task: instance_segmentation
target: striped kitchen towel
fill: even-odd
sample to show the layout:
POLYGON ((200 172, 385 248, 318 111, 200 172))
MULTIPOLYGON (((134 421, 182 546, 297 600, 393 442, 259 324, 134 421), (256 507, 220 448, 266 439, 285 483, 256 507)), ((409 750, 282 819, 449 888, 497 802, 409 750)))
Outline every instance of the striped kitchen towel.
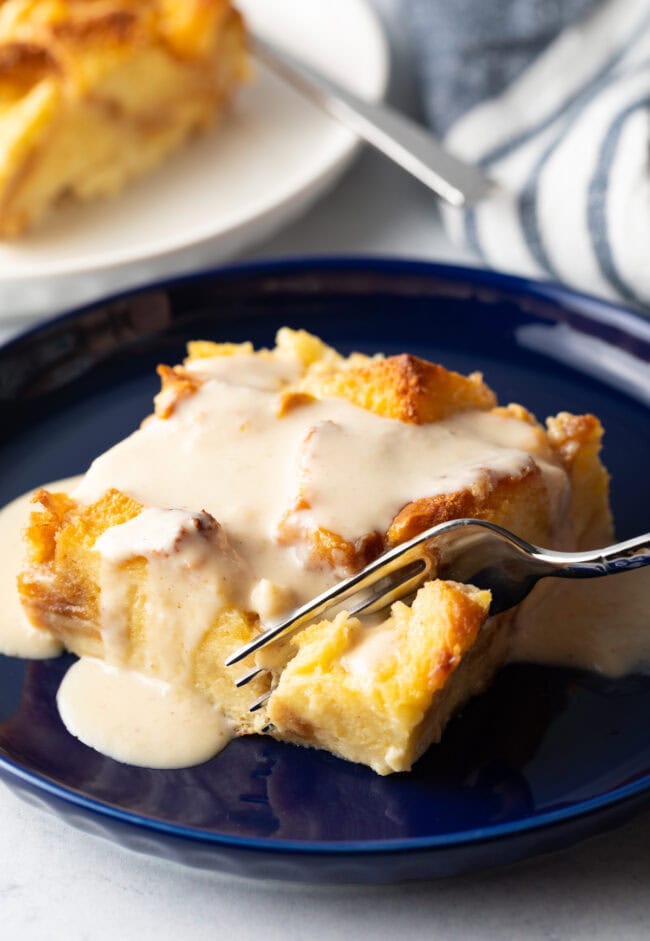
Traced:
POLYGON ((483 166, 499 185, 479 206, 465 212, 444 209, 444 219, 453 238, 472 247, 489 266, 572 284, 581 289, 650 308, 650 0, 407 0, 404 4, 418 53, 425 107, 431 125, 455 153, 483 166))

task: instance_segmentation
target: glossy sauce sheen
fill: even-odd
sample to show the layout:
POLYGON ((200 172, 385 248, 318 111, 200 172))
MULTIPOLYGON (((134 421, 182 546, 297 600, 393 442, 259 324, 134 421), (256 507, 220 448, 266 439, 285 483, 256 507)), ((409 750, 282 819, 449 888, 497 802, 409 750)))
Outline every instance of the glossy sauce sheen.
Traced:
MULTIPOLYGON (((534 459, 542 471, 559 533, 569 495, 566 475, 526 422, 482 412, 468 412, 431 425, 416 426, 378 417, 343 400, 313 401, 278 417, 280 386, 295 379, 299 366, 290 358, 264 361, 240 356, 196 361, 189 369, 208 381, 196 392, 178 403, 169 419, 149 418, 142 428, 97 459, 76 488, 72 481, 48 488, 69 491, 79 502, 89 504, 114 487, 139 500, 146 508, 131 521, 108 529, 94 544, 101 557, 101 627, 107 663, 83 659, 69 671, 59 691, 59 709, 69 731, 87 744, 119 760, 151 767, 180 767, 206 760, 227 743, 233 733, 219 711, 191 689, 182 668, 216 614, 230 605, 258 610, 263 620, 277 616, 334 583, 340 572, 305 567, 305 546, 278 543, 283 519, 289 512, 307 529, 320 526, 352 540, 372 531, 385 531, 401 508, 413 499, 452 492, 524 471, 534 459), (149 603, 144 641, 148 670, 156 679, 127 670, 127 627, 123 620, 125 583, 120 568, 134 560, 145 561, 149 603)), ((630 628, 612 635, 611 624, 621 625, 625 576, 607 582, 605 607, 587 585, 561 587, 580 588, 580 630, 561 606, 548 618, 539 588, 531 598, 517 635, 514 658, 583 666, 618 675, 650 661, 650 643, 644 632, 630 628)), ((25 624, 14 586, 22 558, 17 549, 30 507, 26 496, 0 514, 0 555, 4 592, 12 605, 0 624, 0 651, 19 656, 51 656, 60 649, 49 637, 25 624)), ((372 675, 373 665, 385 655, 387 638, 373 629, 348 656, 351 672, 372 675)), ((628 623, 638 625, 634 611, 628 623)))
POLYGON ((244 606, 248 600, 241 594, 252 581, 249 569, 228 544, 223 528, 209 514, 173 509, 146 508, 138 516, 123 524, 107 529, 94 545, 101 556, 101 573, 100 618, 106 658, 113 663, 121 663, 128 654, 128 625, 127 621, 129 581, 124 578, 123 565, 136 558, 146 560, 146 572, 148 607, 144 638, 149 669, 167 682, 185 682, 184 668, 189 666, 190 660, 181 656, 180 651, 192 652, 220 611, 232 605, 244 606))
POLYGON ((233 738, 233 731, 222 714, 201 695, 184 686, 173 686, 153 678, 90 658, 82 658, 68 670, 58 691, 57 702, 61 717, 69 732, 86 744, 115 760, 152 768, 179 768, 201 763, 211 758, 233 738))

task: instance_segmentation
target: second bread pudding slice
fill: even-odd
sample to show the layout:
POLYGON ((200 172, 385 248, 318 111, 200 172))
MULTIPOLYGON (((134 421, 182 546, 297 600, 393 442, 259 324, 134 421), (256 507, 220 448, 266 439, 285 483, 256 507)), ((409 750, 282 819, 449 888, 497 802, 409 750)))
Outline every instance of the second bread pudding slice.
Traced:
POLYGON ((341 614, 257 655, 269 671, 240 691, 223 660, 270 622, 395 545, 435 523, 468 515, 494 520, 531 541, 562 549, 606 541, 611 534, 606 475, 598 456, 602 428, 593 416, 558 415, 544 428, 521 406, 500 407, 479 374, 466 377, 414 357, 342 356, 313 336, 284 328, 274 350, 254 351, 250 344, 191 343, 184 365, 160 368, 163 384, 152 414, 135 433, 97 459, 72 494, 39 493, 27 535, 31 561, 19 580, 22 601, 31 623, 58 636, 68 649, 201 692, 224 713, 236 735, 259 731, 272 721, 275 737, 327 749, 385 774, 406 769, 439 737, 452 712, 469 697, 485 688, 506 658, 514 612, 489 619, 489 592, 433 579, 422 587, 411 606, 399 603, 377 625, 341 614), (267 708, 251 716, 247 704, 272 687, 267 708))
POLYGON ((0 6, 0 239, 15 236, 36 224, 61 201, 114 195, 130 180, 148 171, 195 132, 213 125, 247 70, 243 22, 228 0, 6 0, 0 6))

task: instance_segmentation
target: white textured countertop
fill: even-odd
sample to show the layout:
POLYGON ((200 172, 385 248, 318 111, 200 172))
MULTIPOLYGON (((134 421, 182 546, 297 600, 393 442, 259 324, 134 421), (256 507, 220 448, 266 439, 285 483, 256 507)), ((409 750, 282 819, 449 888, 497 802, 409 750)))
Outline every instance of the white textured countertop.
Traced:
MULTIPOLYGON (((234 939, 370 938, 503 939, 638 939, 650 937, 650 815, 641 816, 629 825, 564 852, 507 869, 436 882, 390 887, 317 887, 249 882, 211 875, 130 853, 102 840, 75 831, 56 818, 22 803, 8 790, 0 786, 0 939, 27 941, 60 938, 87 939, 234 939)), ((472 261, 450 245, 440 230, 433 202, 425 190, 379 158, 366 152, 336 189, 301 220, 251 254, 253 258, 301 253, 383 253, 462 261, 472 261)), ((412 90, 400 65, 405 52, 396 41, 396 73, 391 94, 402 106, 412 107, 412 90)), ((389 13, 396 3, 385 0, 377 5, 389 13)))

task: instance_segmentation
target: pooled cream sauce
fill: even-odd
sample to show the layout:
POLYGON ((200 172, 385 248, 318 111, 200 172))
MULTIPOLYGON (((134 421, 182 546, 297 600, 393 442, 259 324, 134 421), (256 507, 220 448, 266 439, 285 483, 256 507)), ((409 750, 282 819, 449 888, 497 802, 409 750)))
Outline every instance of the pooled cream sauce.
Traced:
POLYGON ((517 612, 510 658, 511 662, 530 662, 579 668, 600 673, 613 678, 636 672, 650 673, 650 566, 603 578, 574 581, 548 578, 539 583, 517 612))
POLYGON ((69 732, 90 747, 118 761, 150 768, 181 768, 205 762, 221 750, 233 737, 233 730, 221 712, 203 696, 187 687, 171 685, 160 680, 91 658, 81 658, 67 672, 58 690, 57 703, 61 718, 69 732))
MULTIPOLYGON (((279 388, 297 374, 294 360, 255 362, 239 357, 195 361, 189 369, 207 381, 196 393, 177 403, 170 419, 150 418, 138 431, 96 459, 83 479, 47 486, 69 492, 82 503, 91 503, 113 487, 142 502, 146 509, 129 522, 108 529, 94 545, 101 556, 101 627, 107 662, 83 658, 65 675, 57 702, 68 730, 90 746, 119 760, 151 767, 181 767, 207 760, 228 742, 233 733, 222 714, 188 684, 182 668, 219 610, 229 605, 256 609, 263 619, 277 616, 332 584, 340 573, 305 566, 303 545, 279 545, 278 531, 287 512, 306 529, 319 526, 351 539, 386 527, 405 504, 420 497, 446 494, 526 470, 533 456, 542 471, 559 533, 569 499, 567 476, 527 423, 489 413, 469 412, 429 425, 415 426, 380 417, 343 400, 313 401, 277 418, 279 388), (127 670, 122 566, 145 558, 148 606, 144 642, 146 675, 127 670)), ((650 642, 645 603, 649 570, 602 581, 536 588, 520 618, 512 658, 566 664, 618 675, 650 664, 650 642)), ((28 494, 0 512, 0 572, 5 603, 0 622, 0 652, 25 657, 52 656, 61 649, 55 640, 28 625, 18 602, 15 580, 22 563, 21 533, 30 509, 28 494)), ((347 657, 348 669, 371 675, 388 642, 380 630, 363 639, 347 657)))

